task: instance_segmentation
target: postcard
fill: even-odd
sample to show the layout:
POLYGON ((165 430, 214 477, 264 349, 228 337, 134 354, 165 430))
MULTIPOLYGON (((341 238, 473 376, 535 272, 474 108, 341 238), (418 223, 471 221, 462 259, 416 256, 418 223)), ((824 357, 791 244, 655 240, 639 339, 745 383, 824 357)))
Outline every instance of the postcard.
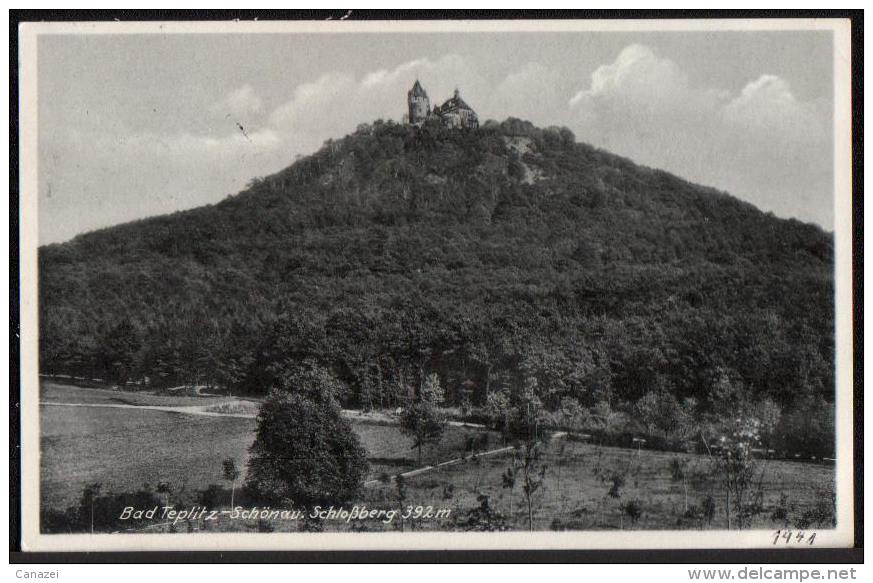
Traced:
POLYGON ((19 28, 22 546, 31 551, 195 550, 804 548, 853 546, 853 513, 851 58, 849 20, 823 19, 33 22, 19 28))

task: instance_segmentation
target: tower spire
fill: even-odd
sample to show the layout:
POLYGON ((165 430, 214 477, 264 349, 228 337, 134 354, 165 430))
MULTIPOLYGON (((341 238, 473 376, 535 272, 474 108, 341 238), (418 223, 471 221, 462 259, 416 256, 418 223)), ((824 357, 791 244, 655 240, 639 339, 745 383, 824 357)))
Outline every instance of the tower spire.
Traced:
POLYGON ((426 119, 430 112, 430 102, 426 92, 416 77, 412 88, 408 93, 408 115, 409 123, 416 125, 423 123, 426 119))

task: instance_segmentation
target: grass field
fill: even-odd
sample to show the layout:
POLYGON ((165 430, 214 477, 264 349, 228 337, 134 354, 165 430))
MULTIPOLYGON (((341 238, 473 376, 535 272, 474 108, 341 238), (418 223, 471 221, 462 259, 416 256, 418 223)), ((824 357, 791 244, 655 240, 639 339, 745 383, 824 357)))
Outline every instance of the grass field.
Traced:
MULTIPOLYGON (((723 492, 709 459, 702 456, 606 447, 556 440, 547 446, 543 461, 547 466, 543 487, 533 496, 534 528, 538 530, 557 529, 581 530, 626 529, 677 529, 722 528, 726 526, 723 492), (709 524, 698 510, 706 495, 712 495, 716 503, 715 515, 709 524), (687 495, 682 480, 674 481, 671 470, 672 459, 678 459, 685 463, 687 495), (632 500, 643 514, 634 523, 621 509, 632 500), (609 493, 616 475, 622 475, 624 484, 613 498, 609 493)), ((512 492, 504 487, 501 475, 511 463, 509 456, 494 456, 444 468, 406 481, 407 497, 411 503, 451 508, 454 515, 478 506, 477 495, 488 494, 492 506, 506 517, 512 528, 527 528, 527 514, 520 479, 512 492), (453 496, 448 500, 443 492, 449 483, 453 488, 453 496)), ((833 467, 784 461, 761 461, 755 479, 761 481, 762 509, 750 526, 766 528, 783 526, 786 520, 791 524, 814 509, 831 511, 829 495, 833 490, 833 467), (773 515, 783 503, 787 513, 786 519, 774 519, 773 515)), ((377 507, 397 503, 396 486, 381 485, 367 493, 367 502, 377 507)), ((422 522, 418 528, 439 528, 439 524, 422 522)), ((826 520, 819 527, 831 527, 826 520)))
POLYGON ((256 422, 252 419, 204 417, 147 410, 41 406, 41 503, 49 507, 63 509, 77 501, 86 483, 102 482, 104 490, 119 492, 136 489, 147 483, 153 486, 162 481, 170 482, 175 491, 184 488, 193 491, 221 481, 221 461, 229 457, 235 458, 238 464, 244 463, 256 422))
MULTIPOLYGON (((533 496, 533 529, 538 530, 680 530, 723 529, 727 528, 723 491, 709 459, 701 456, 606 447, 555 440, 547 446, 543 461, 548 467, 542 488, 533 496), (686 483, 672 479, 671 463, 674 458, 686 463, 686 483), (706 496, 713 496, 715 511, 711 520, 706 519, 701 507, 706 496), (642 514, 634 521, 622 509, 632 501, 642 514), (614 475, 623 475, 624 484, 614 496, 610 495, 614 475)), ((378 520, 324 522, 325 531, 445 530, 458 528, 453 520, 478 507, 480 494, 488 495, 491 506, 505 518, 506 527, 511 530, 526 530, 528 526, 527 510, 520 479, 511 491, 503 486, 502 474, 511 463, 511 456, 506 455, 472 459, 405 480, 405 498, 402 504, 394 482, 365 488, 357 504, 373 509, 399 509, 414 506, 432 507, 436 511, 449 509, 449 517, 427 520, 396 520, 388 525, 378 520)), ((761 461, 756 476, 762 495, 760 508, 746 528, 778 529, 786 526, 819 529, 832 528, 833 467, 785 461, 761 461)), ((254 531, 264 529, 264 524, 253 519, 199 523, 196 529, 210 531, 254 531)), ((269 520, 268 530, 280 531, 299 531, 300 521, 269 520)), ((731 527, 737 529, 735 516, 731 527)))
POLYGON ((40 402, 86 403, 93 404, 122 404, 142 406, 178 406, 201 405, 214 405, 232 400, 226 397, 193 397, 153 394, 149 392, 125 391, 106 389, 80 387, 49 381, 42 381, 40 385, 40 402))
MULTIPOLYGON (((45 406, 41 408, 41 504, 60 510, 76 502, 86 484, 101 482, 105 491, 127 491, 166 480, 183 500, 211 484, 221 484, 221 461, 231 456, 242 469, 254 436, 255 419, 211 417, 138 409, 45 406)), ((604 447, 560 439, 547 444, 542 462, 547 465, 543 486, 533 497, 535 529, 674 529, 725 528, 723 492, 708 457, 604 447), (710 523, 699 510, 705 497, 712 496, 717 507, 710 523), (686 480, 675 480, 670 465, 675 458, 684 465, 686 480), (642 514, 634 520, 622 509, 632 501, 642 514), (621 476, 622 487, 614 490, 615 476, 621 476)), ((526 529, 527 517, 520 480, 512 490, 502 487, 501 475, 512 462, 509 454, 473 459, 407 479, 405 504, 449 508, 453 517, 479 506, 478 495, 486 494, 511 528, 526 529)), ((829 527, 830 498, 834 478, 833 467, 806 463, 761 460, 754 487, 762 493, 760 508, 751 525, 764 528, 778 527, 815 517, 817 527, 829 527)), ((369 455, 371 465, 369 480, 418 468, 417 453, 396 426, 356 421, 352 423, 369 455)), ((40 396, 44 402, 159 405, 221 404, 222 399, 195 397, 170 397, 70 387, 46 383, 40 396)), ((450 426, 440 446, 425 451, 424 464, 463 456, 468 437, 481 438, 482 430, 450 426)), ((394 483, 365 487, 359 502, 373 508, 397 508, 401 504, 394 483)), ((257 521, 201 525, 205 528, 252 530, 258 528, 257 521)), ((404 523, 406 529, 447 528, 445 521, 416 521, 404 523)), ((400 528, 399 524, 368 523, 354 527, 377 530, 400 528)), ((282 520, 269 526, 276 530, 295 530, 299 524, 282 520)), ((328 529, 347 529, 353 526, 342 523, 328 523, 328 529)), ((500 447, 499 439, 491 433, 488 448, 500 447)))
MULTIPOLYGON (((124 491, 136 489, 147 483, 152 486, 167 481, 176 491, 183 489, 192 493, 211 484, 221 484, 221 461, 229 457, 235 459, 239 468, 244 468, 250 446, 254 438, 255 420, 229 417, 208 417, 168 412, 136 409, 42 406, 40 412, 41 434, 41 502, 48 507, 63 509, 77 501, 85 484, 102 482, 104 491, 124 491)), ((353 425, 370 457, 369 479, 375 479, 384 473, 393 474, 417 467, 417 453, 412 447, 411 439, 399 433, 396 427, 356 421, 353 425)), ((49 403, 128 404, 139 405, 182 406, 220 403, 228 399, 193 397, 175 397, 66 386, 53 383, 43 383, 41 401, 49 403)), ((438 447, 425 449, 425 463, 455 457, 462 451, 467 436, 479 434, 474 430, 452 427, 438 447)))

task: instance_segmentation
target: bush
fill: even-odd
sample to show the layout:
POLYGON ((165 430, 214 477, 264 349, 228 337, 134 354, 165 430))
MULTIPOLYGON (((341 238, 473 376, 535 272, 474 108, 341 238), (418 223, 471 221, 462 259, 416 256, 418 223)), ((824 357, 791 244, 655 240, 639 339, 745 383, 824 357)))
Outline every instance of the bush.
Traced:
POLYGON ((490 503, 490 497, 484 494, 480 494, 477 498, 479 505, 462 513, 454 519, 454 527, 459 530, 470 531, 502 531, 509 530, 504 516, 493 508, 490 503))
POLYGON ((119 519, 127 506, 137 509, 147 509, 167 504, 158 494, 145 487, 137 491, 129 492, 101 494, 102 486, 98 483, 85 486, 78 505, 69 507, 65 512, 49 509, 41 512, 41 531, 46 533, 104 532, 144 526, 136 521, 119 519))
POLYGON ((341 415, 341 408, 329 392, 318 393, 318 386, 301 387, 298 394, 275 389, 261 407, 255 441, 250 450, 246 488, 251 494, 263 500, 276 503, 288 500, 301 505, 342 503, 351 500, 358 492, 368 468, 366 454, 351 426, 341 415))
POLYGON ((789 517, 789 509, 790 507, 788 497, 783 491, 780 495, 779 501, 775 506, 771 515, 771 519, 775 522, 780 523, 787 528, 789 517))
POLYGON ((611 484, 608 495, 613 498, 619 498, 621 495, 621 488, 623 488, 625 484, 625 479, 623 475, 615 474, 610 478, 611 484))
POLYGON ((800 516, 795 519, 795 527, 799 529, 818 528, 832 528, 836 527, 836 496, 834 490, 818 490, 815 504, 810 508, 803 511, 800 516))
POLYGON ((642 504, 637 500, 631 500, 622 506, 622 512, 631 520, 632 524, 636 524, 642 516, 642 504))
POLYGON ((209 509, 215 509, 228 502, 230 498, 230 489, 221 486, 216 484, 210 484, 208 487, 198 492, 197 503, 209 509))

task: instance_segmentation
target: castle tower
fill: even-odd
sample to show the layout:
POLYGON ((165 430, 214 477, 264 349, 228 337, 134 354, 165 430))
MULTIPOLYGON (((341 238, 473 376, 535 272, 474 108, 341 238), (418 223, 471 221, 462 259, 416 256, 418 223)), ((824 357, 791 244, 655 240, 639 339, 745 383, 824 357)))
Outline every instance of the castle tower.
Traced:
POLYGON ((408 93, 408 97, 409 123, 413 125, 418 125, 422 124, 430 113, 430 102, 427 94, 417 79, 412 88, 408 93))

